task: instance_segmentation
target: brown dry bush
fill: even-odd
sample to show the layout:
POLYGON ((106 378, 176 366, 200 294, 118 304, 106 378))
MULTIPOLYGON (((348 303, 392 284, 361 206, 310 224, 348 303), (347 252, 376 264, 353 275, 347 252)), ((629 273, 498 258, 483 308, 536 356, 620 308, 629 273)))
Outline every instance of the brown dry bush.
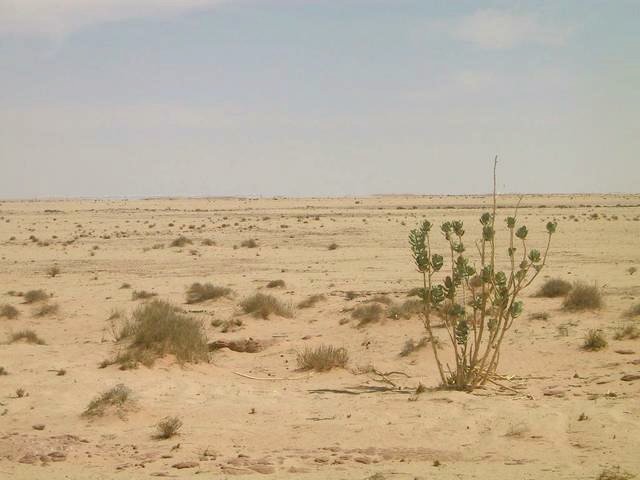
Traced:
POLYGON ((32 344, 43 345, 45 344, 45 341, 40 338, 34 331, 29 329, 25 329, 14 333, 10 335, 9 339, 9 343, 15 343, 21 341, 32 344))
POLYGON ((628 310, 624 312, 624 316, 629 318, 633 318, 639 316, 640 316, 640 303, 635 303, 637 304, 632 305, 628 310))
POLYGON ((114 387, 104 392, 92 400, 82 414, 85 417, 99 417, 104 416, 109 408, 113 408, 120 415, 124 412, 125 408, 133 403, 131 396, 132 392, 129 388, 122 384, 119 384, 114 387))
POLYGON ((14 319, 18 317, 19 313, 19 311, 13 306, 9 304, 5 304, 0 307, 0 318, 14 319))
POLYGON ((253 239, 248 239, 241 242, 240 246, 246 248, 255 248, 258 246, 257 242, 253 239))
POLYGON ((291 318, 293 315, 293 311, 291 307, 285 304, 273 296, 260 293, 257 293, 244 299, 240 304, 241 307, 245 313, 252 314, 254 317, 266 319, 272 314, 287 318, 291 318))
POLYGON ((428 345, 429 341, 427 337, 422 337, 417 343, 412 339, 407 339, 399 355, 402 357, 405 357, 412 353, 425 347, 428 345))
POLYGON ((45 291, 41 289, 36 290, 31 290, 27 291, 24 295, 24 303, 29 304, 46 300, 50 297, 45 291))
POLYGON ((160 439, 168 439, 173 437, 177 435, 183 424, 181 420, 177 417, 166 417, 156 425, 156 433, 155 438, 160 439))
POLYGON ((139 290, 141 291, 134 290, 132 293, 132 300, 147 299, 157 296, 157 293, 152 292, 148 292, 144 290, 139 290))
POLYGON ((636 477, 636 475, 623 470, 618 466, 613 466, 615 467, 606 468, 598 475, 597 480, 630 480, 636 477))
POLYGON ((310 308, 314 306, 319 302, 321 301, 325 301, 326 299, 325 295, 321 294, 314 294, 299 302, 297 306, 301 309, 310 308))
POLYGON ((401 303, 392 303, 387 309, 387 318, 398 319, 402 318, 405 319, 410 319, 414 315, 419 314, 424 309, 422 301, 410 299, 405 301, 401 303))
POLYGON ((206 283, 202 284, 197 282, 191 285, 187 290, 186 295, 186 303, 191 304, 197 303, 209 300, 217 299, 231 294, 231 289, 226 287, 216 286, 210 283, 206 283))
POLYGON ((635 339, 640 338, 640 329, 635 325, 631 324, 627 324, 615 332, 614 337, 616 340, 631 339, 635 339))
POLYGON ((369 299, 365 300, 365 303, 379 303, 387 305, 390 305, 393 301, 389 296, 385 295, 375 295, 369 299))
POLYGON ((565 296, 569 293, 572 288, 571 283, 562 279, 558 278, 554 278, 548 280, 542 285, 538 291, 534 296, 539 297, 549 298, 553 298, 565 296))
POLYGON ((47 275, 51 277, 55 277, 61 273, 61 272, 60 268, 56 265, 54 265, 47 269, 47 275))
POLYGON ((362 326, 366 324, 379 321, 382 317, 383 309, 381 305, 377 303, 371 303, 367 304, 361 305, 355 308, 352 313, 352 318, 359 320, 358 326, 362 326))
POLYGON ((193 243, 190 239, 186 237, 181 235, 172 241, 170 244, 171 247, 176 247, 181 248, 188 244, 192 244, 193 243))
POLYGON ((8 371, 4 368, 6 367, 0 366, 0 376, 3 376, 8 375, 8 371))
POLYGON ((332 251, 337 249, 340 246, 336 243, 332 243, 328 246, 328 250, 332 251))
POLYGON ((284 280, 279 279, 277 280, 273 280, 268 282, 266 286, 268 288, 284 288, 286 284, 285 284, 284 280))
POLYGON ((52 304, 48 303, 44 303, 34 311, 34 316, 38 317, 42 317, 58 313, 59 309, 59 305, 55 303, 52 304))
POLYGON ((584 342, 582 346, 583 349, 589 351, 597 351, 606 348, 608 344, 606 339, 602 331, 595 329, 590 329, 585 337, 584 342))
POLYGON ((581 282, 576 282, 571 290, 563 302, 563 308, 570 311, 592 310, 602 308, 603 303, 601 293, 597 286, 588 284, 581 282))
POLYGON ((338 367, 343 368, 346 366, 349 357, 346 349, 341 347, 339 348, 329 345, 321 345, 315 348, 305 348, 305 350, 297 353, 297 360, 298 368, 302 370, 327 371, 338 367))

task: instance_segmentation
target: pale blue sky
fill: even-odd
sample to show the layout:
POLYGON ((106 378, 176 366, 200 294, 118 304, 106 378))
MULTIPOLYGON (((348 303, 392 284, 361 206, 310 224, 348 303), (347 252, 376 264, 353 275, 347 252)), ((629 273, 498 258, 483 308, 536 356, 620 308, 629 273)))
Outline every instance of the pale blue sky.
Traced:
POLYGON ((357 195, 381 193, 453 194, 487 192, 490 187, 492 155, 500 155, 500 190, 526 192, 639 192, 640 175, 640 1, 592 1, 506 2, 395 0, 0 0, 0 198, 65 196, 230 195, 357 195))

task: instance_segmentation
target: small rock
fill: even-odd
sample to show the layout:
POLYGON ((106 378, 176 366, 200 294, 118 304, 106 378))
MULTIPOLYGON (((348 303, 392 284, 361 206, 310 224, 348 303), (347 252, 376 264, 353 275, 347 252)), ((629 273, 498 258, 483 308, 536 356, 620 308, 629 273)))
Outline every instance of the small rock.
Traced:
POLYGON ((190 461, 192 462, 180 462, 173 465, 171 466, 174 468, 179 469, 183 469, 194 468, 199 466, 199 463, 194 461, 190 461))
POLYGON ((31 427, 36 430, 40 430, 40 431, 45 429, 45 425, 43 424, 36 424, 31 427))

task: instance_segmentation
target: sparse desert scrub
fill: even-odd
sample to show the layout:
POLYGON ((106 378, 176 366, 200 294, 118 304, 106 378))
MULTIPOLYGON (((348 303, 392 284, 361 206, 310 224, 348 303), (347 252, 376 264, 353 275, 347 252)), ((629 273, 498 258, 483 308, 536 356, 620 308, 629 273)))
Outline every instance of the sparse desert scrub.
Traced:
POLYGON ((102 417, 110 410, 114 410, 114 412, 120 416, 123 415, 127 407, 132 405, 133 403, 131 390, 123 384, 119 384, 114 387, 104 392, 92 400, 82 414, 85 417, 102 417))
POLYGON ((618 466, 608 468, 604 469, 598 476, 595 480, 630 480, 636 477, 636 475, 629 472, 623 470, 618 466))
POLYGON ((331 251, 335 250, 340 247, 339 246, 336 242, 329 244, 330 245, 326 248, 331 251))
POLYGON ((544 283, 536 293, 535 297, 553 298, 565 296, 569 293, 572 288, 572 284, 570 282, 563 280, 559 278, 555 278, 545 281, 544 283))
POLYGON ((369 304, 364 304, 357 307, 353 310, 351 316, 355 319, 359 321, 358 326, 362 326, 371 323, 379 321, 382 317, 383 312, 383 308, 380 304, 376 303, 367 303, 369 304))
POLYGON ((314 348, 305 348, 302 352, 298 352, 297 357, 298 368, 302 370, 327 371, 338 367, 343 368, 346 366, 349 357, 346 349, 341 347, 337 348, 330 345, 321 345, 314 348))
POLYGON ((40 345, 44 345, 45 341, 40 338, 34 331, 29 329, 25 329, 14 333, 9 336, 9 343, 14 343, 22 341, 28 343, 40 345))
POLYGON ((415 351, 419 350, 427 346, 430 340, 426 337, 422 337, 419 341, 415 341, 411 339, 406 340, 401 351, 399 355, 402 357, 406 357, 407 356, 415 351))
POLYGON ((607 347, 608 343, 602 331, 597 329, 590 329, 585 336, 582 348, 588 351, 597 351, 603 349, 607 347))
POLYGON ((232 332, 237 330, 243 326, 243 321, 239 318, 233 318, 226 320, 217 319, 211 321, 211 326, 216 327, 214 328, 219 328, 222 333, 232 332))
POLYGON ((640 329, 635 325, 631 324, 627 324, 617 330, 614 335, 614 339, 618 340, 629 339, 635 339, 640 338, 640 329))
POLYGON ((51 277, 55 277, 61 273, 61 272, 60 268, 56 265, 53 265, 47 269, 47 275, 51 277))
POLYGON ((120 289, 130 289, 131 287, 132 286, 128 283, 124 282, 124 284, 123 282, 119 288, 120 289))
POLYGON ((310 308, 314 306, 319 302, 321 301, 325 301, 326 299, 325 295, 321 294, 313 294, 315 295, 311 295, 305 299, 298 303, 297 307, 301 309, 310 308))
POLYGON ((157 296, 157 293, 145 291, 146 290, 139 290, 141 291, 134 290, 132 293, 132 300, 147 299, 157 296))
POLYGON ((196 363, 202 361, 208 361, 208 352, 207 341, 200 322, 188 315, 180 312, 178 308, 171 304, 160 300, 153 300, 152 302, 142 305, 133 312, 131 318, 124 322, 117 337, 129 342, 125 350, 118 355, 115 362, 132 366, 141 363, 148 365, 152 365, 156 358, 172 353, 180 363, 187 362, 196 363))
POLYGON ((18 317, 19 313, 19 311, 13 306, 9 304, 5 304, 1 306, 0 307, 0 318, 14 319, 18 317))
POLYGON ((8 375, 8 371, 4 368, 6 367, 0 366, 0 376, 3 376, 8 375))
POLYGON ((257 293, 244 299, 240 304, 241 307, 245 313, 250 314, 257 318, 261 318, 266 319, 272 314, 287 318, 291 318, 293 315, 293 309, 279 300, 275 296, 259 293, 257 293))
POLYGON ((46 300, 50 297, 44 290, 40 289, 32 290, 27 291, 24 295, 24 303, 29 304, 46 300))
POLYGON ((365 303, 379 303, 387 305, 389 305, 394 301, 387 295, 374 295, 374 296, 366 300, 365 299, 365 303))
POLYGON ((529 319, 534 320, 548 320, 550 317, 549 313, 545 312, 536 312, 529 315, 529 319))
POLYGON ((215 246, 217 245, 215 241, 211 239, 205 239, 200 243, 204 246, 215 246))
POLYGON ((168 439, 176 436, 183 425, 182 421, 177 417, 166 417, 157 424, 156 425, 156 433, 155 438, 160 439, 168 439))
POLYGON ((563 308, 570 311, 594 310, 602 308, 603 304, 601 292, 597 286, 587 284, 583 282, 576 282, 571 290, 563 302, 563 308))
POLYGON ((637 304, 632 305, 629 309, 624 312, 624 316, 628 318, 632 318, 640 316, 640 303, 635 303, 637 304))
POLYGON ((277 280, 273 280, 268 282, 266 286, 268 288, 284 288, 286 284, 285 284, 284 280, 279 279, 277 280))
POLYGON ((231 294, 231 289, 226 287, 216 286, 210 283, 206 283, 202 284, 197 282, 191 285, 187 290, 186 295, 186 303, 191 304, 197 303, 209 300, 217 299, 231 294))
POLYGON ((240 246, 246 248, 255 248, 258 246, 257 242, 253 239, 248 239, 241 242, 240 246))
POLYGON ((176 247, 181 248, 188 244, 192 244, 194 242, 185 236, 181 235, 172 241, 170 244, 171 247, 176 247))
POLYGON ((545 266, 552 236, 558 227, 554 221, 546 224, 547 239, 544 251, 529 248, 527 244, 528 230, 525 225, 518 227, 517 207, 513 215, 506 218, 506 226, 508 231, 507 270, 503 272, 496 267, 501 263, 495 241, 497 200, 496 193, 496 159, 494 166, 494 177, 492 211, 483 213, 479 220, 482 227, 481 238, 476 242, 470 242, 472 251, 478 251, 478 262, 473 262, 466 254, 465 229, 462 221, 445 221, 440 228, 446 243, 446 257, 451 259, 451 263, 442 283, 436 283, 437 275, 445 265, 445 256, 436 253, 436 243, 431 234, 433 225, 427 219, 410 232, 409 239, 413 260, 422 280, 420 286, 424 289, 422 319, 428 338, 434 338, 432 321, 435 313, 447 299, 451 304, 442 318, 452 349, 454 362, 450 371, 446 372, 438 350, 432 341, 432 350, 443 387, 461 390, 472 390, 487 383, 495 374, 498 366, 502 344, 506 334, 523 311, 523 304, 519 299, 521 294, 535 279, 545 266))
POLYGON ((393 303, 387 307, 387 318, 398 319, 408 319, 417 314, 421 313, 423 306, 423 302, 419 300, 410 299, 400 303, 393 303))
POLYGON ((42 317, 58 313, 59 309, 59 305, 56 303, 45 303, 35 309, 33 313, 35 317, 42 317))

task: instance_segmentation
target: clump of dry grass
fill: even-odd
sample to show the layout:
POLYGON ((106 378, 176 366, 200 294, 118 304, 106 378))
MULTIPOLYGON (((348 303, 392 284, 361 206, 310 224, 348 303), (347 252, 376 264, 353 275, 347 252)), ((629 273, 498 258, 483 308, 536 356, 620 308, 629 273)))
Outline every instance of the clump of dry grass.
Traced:
POLYGON ((297 306, 301 309, 310 308, 314 306, 319 302, 321 301, 325 301, 326 299, 325 295, 321 294, 314 294, 299 302, 297 306))
POLYGON ((149 292, 144 290, 139 290, 141 291, 134 290, 132 293, 132 300, 147 299, 157 296, 157 293, 153 292, 149 292))
POLYGON ((429 341, 427 337, 422 337, 417 343, 412 339, 407 339, 400 353, 400 357, 405 357, 412 353, 425 347, 428 345, 429 341))
POLYGON ((632 318, 639 316, 640 316, 640 303, 635 303, 637 304, 632 305, 624 314, 625 317, 632 318))
POLYGON ((583 349, 589 351, 598 351, 606 348, 608 344, 606 338, 601 330, 594 329, 590 329, 585 337, 584 342, 582 346, 583 349))
POLYGON ((601 292, 598 287, 581 282, 576 282, 571 290, 563 302, 563 308, 570 311, 592 310, 601 308, 603 304, 601 292))
POLYGON ((266 286, 268 288, 284 288, 286 284, 285 284, 284 280, 279 279, 277 280, 273 280, 268 282, 266 286))
POLYGON ((375 322, 379 321, 382 317, 383 309, 381 305, 377 303, 370 303, 368 304, 361 305, 355 308, 352 313, 351 317, 359 321, 358 326, 362 326, 366 324, 375 322))
POLYGON ((615 332, 614 337, 616 340, 629 339, 635 339, 640 338, 640 328, 632 324, 627 324, 615 332))
POLYGON ((3 376, 8 375, 8 371, 4 368, 6 367, 0 366, 0 376, 3 376))
POLYGON ((19 311, 13 306, 9 304, 5 304, 0 307, 0 318, 14 319, 18 317, 19 313, 19 311))
POLYGON ((61 273, 61 272, 60 268, 56 265, 53 265, 47 269, 47 275, 51 277, 55 277, 61 273))
POLYGON ((101 417, 105 415, 109 409, 114 409, 119 415, 123 414, 127 406, 133 404, 131 390, 123 384, 119 384, 114 387, 104 392, 92 400, 82 414, 85 417, 101 417))
POLYGON ((257 242, 253 239, 248 239, 241 242, 240 246, 246 248, 255 248, 258 246, 257 242))
POLYGON ((130 284, 125 282, 124 284, 123 282, 119 288, 120 289, 130 289, 131 287, 131 285, 130 284))
POLYGON ((59 309, 59 305, 56 303, 44 303, 34 311, 34 316, 38 317, 42 317, 58 313, 59 309))
POLYGON ((215 246, 217 245, 215 241, 211 239, 205 239, 200 243, 204 246, 215 246))
POLYGON ((31 290, 27 291, 24 295, 24 303, 29 304, 47 300, 49 296, 45 291, 41 289, 31 290))
POLYGON ((572 287, 571 283, 562 279, 558 278, 554 278, 548 280, 542 285, 538 291, 534 296, 539 297, 549 298, 553 298, 565 296, 571 291, 572 287))
POLYGON ((179 431, 183 425, 182 421, 177 417, 166 417, 156 425, 156 432, 155 438, 162 439, 168 439, 173 437, 178 434, 179 431))
POLYGON ((45 344, 45 341, 40 338, 34 331, 29 329, 25 329, 14 333, 10 335, 9 339, 9 343, 14 343, 22 341, 32 344, 43 345, 45 344))
POLYGON ((340 247, 339 246, 336 242, 332 243, 326 248, 331 251, 335 250, 340 247))
POLYGON ((305 350, 297 353, 297 361, 299 369, 303 370, 326 371, 339 367, 343 369, 346 365, 349 357, 346 349, 341 347, 337 348, 330 345, 321 345, 315 348, 305 348, 305 350))
POLYGON ((240 304, 241 307, 245 313, 252 314, 254 317, 266 319, 272 314, 287 318, 291 318, 293 315, 293 311, 291 307, 285 304, 273 296, 260 293, 257 293, 244 299, 240 304))
POLYGON ((548 320, 550 317, 549 313, 545 312, 535 312, 529 315, 529 319, 534 320, 548 320))
POLYGON ((387 309, 387 318, 398 319, 402 318, 405 319, 409 319, 414 315, 419 314, 424 309, 423 302, 419 300, 410 299, 400 303, 392 303, 387 309))
POLYGON ((131 368, 139 363, 152 366, 156 358, 169 354, 173 354, 179 362, 191 362, 208 361, 208 347, 201 323, 186 314, 180 312, 178 308, 167 302, 159 300, 155 300, 137 308, 133 313, 131 319, 124 322, 117 338, 131 340, 126 350, 118 355, 116 362, 131 368))
POLYGON ((630 480, 636 477, 636 475, 623 470, 618 466, 613 467, 605 469, 598 475, 597 480, 630 480))
POLYGON ((186 303, 191 304, 197 303, 209 300, 217 299, 228 295, 231 293, 231 289, 226 287, 216 286, 210 283, 206 283, 202 284, 197 282, 191 285, 187 290, 186 295, 186 303))
POLYGON ((379 303, 387 305, 390 305, 393 301, 389 296, 385 295, 376 295, 366 300, 365 299, 365 303, 379 303))
POLYGON ((188 244, 192 244, 193 242, 188 237, 181 235, 180 236, 173 240, 170 244, 171 247, 176 247, 181 248, 188 244))
POLYGON ((227 320, 216 319, 211 321, 211 325, 214 327, 219 328, 222 333, 233 332, 237 330, 242 327, 243 323, 242 319, 236 318, 231 319, 227 320))
POLYGON ((424 288, 420 287, 416 287, 411 289, 407 292, 407 297, 411 297, 416 296, 422 298, 424 295, 424 288))

